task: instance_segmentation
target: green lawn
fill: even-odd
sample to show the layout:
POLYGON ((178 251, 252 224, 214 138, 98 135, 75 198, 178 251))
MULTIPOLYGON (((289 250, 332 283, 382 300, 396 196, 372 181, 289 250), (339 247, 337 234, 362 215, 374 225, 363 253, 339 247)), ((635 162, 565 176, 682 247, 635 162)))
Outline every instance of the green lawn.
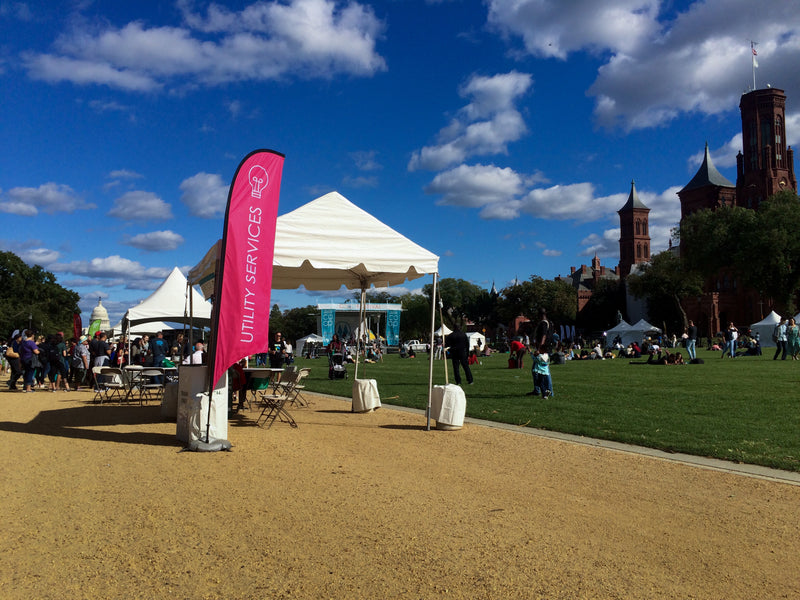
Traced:
MULTIPOLYGON (((664 450, 713 457, 800 472, 800 361, 771 361, 773 350, 768 349, 765 356, 720 360, 719 352, 697 351, 706 364, 679 366, 631 365, 629 360, 577 361, 551 366, 555 396, 547 400, 524 395, 532 389, 529 357, 523 370, 508 370, 506 353, 486 358, 473 367, 475 385, 464 387, 467 399, 467 416, 646 446, 664 450)), ((414 359, 401 359, 396 355, 387 355, 382 364, 359 365, 359 377, 376 378, 382 402, 423 409, 427 404, 428 361, 425 353, 414 359)), ((311 366, 311 375, 306 381, 308 390, 350 398, 354 365, 348 365, 349 380, 329 381, 327 359, 297 360, 299 366, 311 366)), ((434 362, 434 384, 444 384, 444 361, 434 362)))

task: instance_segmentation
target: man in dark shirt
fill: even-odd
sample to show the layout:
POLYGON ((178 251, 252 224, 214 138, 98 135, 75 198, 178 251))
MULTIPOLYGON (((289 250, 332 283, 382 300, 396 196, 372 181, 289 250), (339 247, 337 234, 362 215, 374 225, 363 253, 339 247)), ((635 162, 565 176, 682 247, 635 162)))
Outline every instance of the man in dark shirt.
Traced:
POLYGON ((91 367, 107 366, 109 362, 109 358, 111 350, 106 340, 107 335, 103 332, 97 332, 93 340, 90 342, 89 349, 92 362, 91 363, 91 367))
POLYGON ((449 348, 454 372, 454 378, 457 385, 461 385, 461 378, 459 366, 463 367, 467 381, 470 386, 473 382, 473 377, 468 362, 469 343, 466 334, 460 330, 459 326, 455 326, 453 332, 446 336, 446 344, 449 348))
POLYGON ((150 340, 150 347, 153 358, 153 367, 161 367, 164 360, 167 356, 169 349, 167 342, 163 338, 163 332, 158 332, 157 337, 150 340))

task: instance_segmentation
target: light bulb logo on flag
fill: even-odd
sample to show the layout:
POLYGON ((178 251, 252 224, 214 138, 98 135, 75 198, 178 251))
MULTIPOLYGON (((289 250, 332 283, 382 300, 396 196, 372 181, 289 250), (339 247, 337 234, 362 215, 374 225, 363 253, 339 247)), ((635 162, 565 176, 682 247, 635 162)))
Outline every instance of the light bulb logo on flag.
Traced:
POLYGON ((269 185, 269 177, 267 171, 260 165, 255 165, 249 170, 248 174, 249 182, 252 190, 251 193, 251 197, 260 199, 262 191, 269 185))

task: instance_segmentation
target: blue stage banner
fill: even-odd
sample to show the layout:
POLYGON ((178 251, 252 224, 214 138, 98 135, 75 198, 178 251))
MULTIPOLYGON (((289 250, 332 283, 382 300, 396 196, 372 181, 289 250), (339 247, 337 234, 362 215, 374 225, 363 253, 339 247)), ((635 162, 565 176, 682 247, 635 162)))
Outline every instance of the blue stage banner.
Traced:
POLYGON ((320 319, 321 321, 321 335, 323 339, 323 344, 328 345, 333 337, 336 311, 329 309, 323 309, 320 311, 321 315, 320 319))
POLYGON ((385 333, 388 346, 397 346, 399 343, 399 334, 400 318, 401 312, 392 310, 387 312, 386 315, 387 320, 385 333))

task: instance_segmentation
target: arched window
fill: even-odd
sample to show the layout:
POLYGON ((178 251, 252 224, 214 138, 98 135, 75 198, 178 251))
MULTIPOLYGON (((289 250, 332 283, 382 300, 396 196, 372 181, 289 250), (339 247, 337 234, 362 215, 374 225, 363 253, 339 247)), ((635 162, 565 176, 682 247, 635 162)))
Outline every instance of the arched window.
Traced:
POLYGON ((644 246, 644 258, 649 259, 649 245, 645 243, 644 246))
POLYGON ((641 244, 637 244, 637 259, 642 257, 642 248, 641 244))
POLYGON ((639 235, 640 233, 640 221, 637 219, 635 222, 635 231, 636 235, 639 235))
POLYGON ((648 223, 646 220, 642 222, 643 232, 644 235, 648 235, 648 223))

